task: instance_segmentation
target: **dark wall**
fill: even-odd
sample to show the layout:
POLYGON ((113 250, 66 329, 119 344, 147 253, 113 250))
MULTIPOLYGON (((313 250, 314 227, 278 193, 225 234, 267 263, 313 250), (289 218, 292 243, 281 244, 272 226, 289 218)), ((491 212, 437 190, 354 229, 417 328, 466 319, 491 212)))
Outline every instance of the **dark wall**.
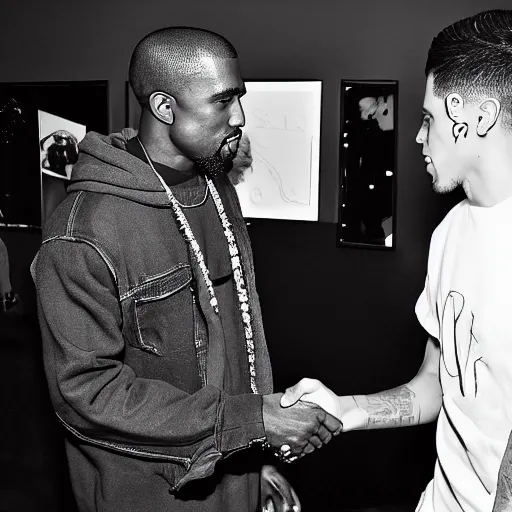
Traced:
MULTIPOLYGON (((441 28, 460 18, 489 8, 510 7, 509 0, 432 0, 427 2, 364 0, 254 0, 191 0, 184 2, 157 0, 91 0, 82 3, 5 1, 0 8, 0 81, 87 80, 110 79, 111 128, 120 129, 124 121, 124 85, 132 46, 147 32, 166 25, 191 25, 218 31, 232 41, 239 51, 243 75, 253 79, 323 79, 321 167, 321 223, 254 220, 249 229, 253 240, 258 281, 277 388, 282 389, 305 375, 320 378, 339 394, 373 392, 403 383, 415 374, 423 355, 425 336, 414 317, 414 303, 423 286, 430 235, 435 226, 461 195, 435 196, 423 167, 421 152, 413 140, 419 126, 424 83, 423 68, 430 40, 441 28), (396 252, 335 248, 338 179, 339 83, 340 79, 394 79, 399 81, 398 208, 396 252)), ((289 469, 289 475, 301 495, 306 512, 415 501, 433 472, 433 426, 391 431, 354 433, 339 437, 327 448, 289 469)), ((15 455, 4 455, 5 460, 21 474, 24 466, 34 468, 33 455, 54 453, 52 462, 40 463, 10 502, 0 503, 0 510, 32 510, 26 503, 30 494, 49 510, 69 510, 62 503, 65 486, 59 449, 54 449, 54 432, 38 358, 38 337, 31 312, 25 315, 32 328, 18 331, 19 344, 2 336, 1 365, 12 372, 3 372, 2 392, 8 395, 13 413, 6 416, 4 442, 20 442, 20 425, 31 425, 25 451, 14 466, 15 455), (42 440, 44 431, 50 432, 46 445, 42 440), (41 491, 45 488, 63 492, 41 491)), ((31 294, 27 265, 39 242, 38 234, 11 233, 7 240, 13 261, 13 283, 31 294)))

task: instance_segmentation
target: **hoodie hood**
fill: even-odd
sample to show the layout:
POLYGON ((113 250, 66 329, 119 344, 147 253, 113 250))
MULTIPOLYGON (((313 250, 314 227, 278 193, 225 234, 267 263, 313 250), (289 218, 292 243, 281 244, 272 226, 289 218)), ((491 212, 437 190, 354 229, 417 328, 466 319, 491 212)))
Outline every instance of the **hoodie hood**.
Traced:
POLYGON ((137 135, 137 131, 130 128, 126 128, 119 132, 107 136, 94 132, 88 132, 79 145, 79 154, 78 159, 73 168, 68 192, 79 191, 88 191, 109 194, 135 201, 143 204, 155 206, 170 206, 170 201, 158 177, 150 166, 126 150, 126 142, 137 135))

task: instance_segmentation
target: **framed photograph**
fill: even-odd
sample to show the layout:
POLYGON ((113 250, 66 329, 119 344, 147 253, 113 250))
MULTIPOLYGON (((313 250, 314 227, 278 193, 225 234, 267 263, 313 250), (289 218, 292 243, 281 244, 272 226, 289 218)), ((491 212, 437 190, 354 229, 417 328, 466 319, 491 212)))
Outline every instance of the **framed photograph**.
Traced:
POLYGON ((109 130, 108 81, 85 81, 81 82, 32 82, 0 83, 0 228, 40 229, 44 222, 65 195, 66 185, 71 173, 72 166, 76 160, 79 143, 89 130, 107 134, 109 130))
POLYGON ((341 125, 339 146, 340 150, 340 179, 339 210, 337 232, 337 245, 391 250, 396 248, 396 207, 397 157, 398 82, 389 80, 375 81, 354 81, 342 80, 341 85, 341 125))
POLYGON ((240 201, 244 217, 249 218, 282 219, 312 221, 318 221, 320 133, 322 89, 322 81, 261 81, 245 80, 247 94, 241 99, 246 119, 244 133, 248 136, 253 160, 252 167, 244 173, 243 178, 235 187, 240 201))
POLYGON ((39 138, 42 202, 41 212, 43 225, 53 211, 66 195, 66 187, 71 177, 72 168, 78 157, 78 144, 85 136, 87 130, 86 125, 80 124, 50 113, 38 110, 39 126, 39 138))

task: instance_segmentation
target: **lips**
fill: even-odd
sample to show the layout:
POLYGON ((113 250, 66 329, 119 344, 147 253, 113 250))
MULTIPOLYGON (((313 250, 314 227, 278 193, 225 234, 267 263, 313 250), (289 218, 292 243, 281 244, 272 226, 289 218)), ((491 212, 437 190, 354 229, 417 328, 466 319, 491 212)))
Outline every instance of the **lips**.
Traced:
POLYGON ((226 156, 233 158, 235 157, 238 151, 239 144, 242 134, 241 130, 238 130, 235 134, 225 139, 223 146, 223 150, 225 150, 226 156))
POLYGON ((241 135, 237 135, 227 139, 226 143, 229 147, 230 148, 230 152, 232 152, 236 153, 236 152, 238 148, 239 142, 241 138, 241 135))
POLYGON ((430 156, 426 155, 424 155, 424 160, 427 165, 432 163, 432 160, 430 156))

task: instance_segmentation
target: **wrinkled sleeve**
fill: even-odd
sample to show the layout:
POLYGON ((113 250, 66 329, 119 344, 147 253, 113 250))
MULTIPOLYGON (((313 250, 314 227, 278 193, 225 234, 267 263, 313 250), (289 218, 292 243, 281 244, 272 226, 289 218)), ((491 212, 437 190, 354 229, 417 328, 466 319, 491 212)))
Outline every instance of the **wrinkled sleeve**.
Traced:
POLYGON ((424 288, 417 301, 415 307, 415 311, 418 321, 427 332, 434 338, 439 339, 439 324, 436 299, 439 268, 439 244, 436 230, 432 235, 429 250, 428 269, 426 278, 424 288))
POLYGON ((430 280, 428 275, 427 275, 424 288, 416 303, 415 312, 418 320, 424 329, 432 336, 437 339, 439 339, 439 326, 436 313, 435 302, 433 302, 430 285, 430 280))
POLYGON ((205 386, 195 393, 189 394, 163 381, 137 377, 133 370, 121 361, 125 343, 122 334, 122 317, 114 276, 110 271, 107 262, 92 245, 67 239, 55 239, 43 245, 37 257, 36 278, 39 317, 42 332, 45 369, 53 405, 61 421, 81 435, 95 439, 104 439, 129 446, 150 447, 152 451, 186 458, 191 461, 191 472, 196 466, 198 477, 211 473, 215 461, 232 451, 248 446, 252 440, 264 437, 261 396, 250 394, 230 397, 214 386, 205 386))

